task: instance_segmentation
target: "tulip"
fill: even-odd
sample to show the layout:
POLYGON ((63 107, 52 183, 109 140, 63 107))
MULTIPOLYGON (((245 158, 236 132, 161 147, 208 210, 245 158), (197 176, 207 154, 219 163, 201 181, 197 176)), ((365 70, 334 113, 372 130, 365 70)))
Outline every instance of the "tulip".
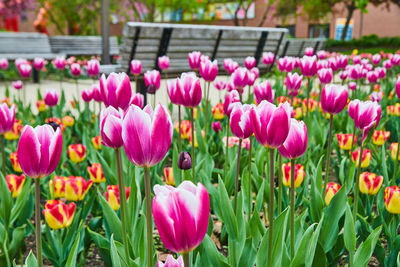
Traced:
POLYGON ((30 64, 25 63, 17 66, 19 73, 22 78, 28 78, 30 77, 32 68, 30 64))
POLYGON ((7 140, 16 140, 18 139, 23 127, 22 123, 21 125, 21 120, 15 120, 12 127, 10 131, 9 131, 4 134, 4 138, 7 140))
POLYGON ((264 100, 269 101, 267 102, 273 103, 275 94, 275 90, 272 90, 270 82, 267 80, 265 80, 265 81, 259 84, 256 84, 254 87, 254 95, 256 103, 259 104, 264 100))
POLYGON ((130 103, 130 105, 135 105, 142 109, 144 106, 144 95, 140 93, 133 93, 132 96, 130 103))
POLYGON ((166 259, 165 263, 163 263, 160 261, 157 262, 157 267, 184 267, 183 259, 182 256, 178 257, 178 259, 176 260, 170 255, 168 255, 166 259))
POLYGON ((196 76, 194 73, 182 73, 180 78, 178 78, 176 86, 178 86, 176 90, 180 90, 182 98, 182 104, 186 107, 192 108, 197 106, 200 104, 202 97, 202 90, 201 86, 200 81, 196 76))
POLYGON ((17 198, 20 194, 21 192, 26 179, 24 174, 23 174, 19 176, 15 174, 10 174, 6 176, 6 181, 8 188, 11 193, 13 198, 17 198))
POLYGON ((101 183, 106 181, 102 167, 100 163, 93 163, 87 167, 90 179, 95 183, 101 183))
POLYGON ((326 69, 330 68, 329 67, 329 61, 327 60, 318 60, 317 63, 317 70, 326 69))
POLYGON ((378 131, 374 131, 373 135, 372 136, 372 140, 375 145, 382 146, 386 140, 390 137, 390 131, 386 131, 380 130, 378 131))
MULTIPOLYGON (((372 156, 370 151, 367 149, 363 149, 361 163, 361 168, 366 168, 369 166, 370 162, 372 156)), ((352 161, 357 165, 359 165, 360 149, 355 150, 357 151, 352 152, 352 161)))
POLYGON ((95 85, 92 85, 93 96, 93 100, 97 102, 103 102, 102 96, 101 93, 99 86, 94 84, 95 85))
POLYGON ((258 72, 257 73, 258 69, 259 68, 254 68, 250 71, 248 73, 248 84, 247 82, 248 88, 248 99, 250 96, 250 92, 251 94, 250 90, 251 86, 253 86, 255 82, 258 77, 259 73, 258 72), (253 69, 257 71, 252 71, 253 69))
POLYGON ((298 107, 294 109, 293 112, 293 117, 298 120, 299 118, 300 120, 303 116, 302 108, 300 107, 298 107))
POLYGON ((71 144, 73 145, 69 145, 67 151, 69 157, 71 161, 75 163, 79 163, 83 161, 86 157, 86 148, 84 145, 80 144, 71 144))
POLYGON ((255 58, 250 56, 249 56, 245 58, 244 64, 247 69, 250 70, 255 67, 257 63, 255 58))
MULTIPOLYGON (((295 172, 294 187, 297 188, 300 186, 303 181, 305 176, 305 172, 304 168, 305 167, 300 164, 296 164, 295 167, 295 172)), ((290 172, 291 168, 291 164, 290 162, 286 164, 283 164, 282 166, 283 180, 283 184, 288 187, 291 188, 291 174, 290 172)))
POLYGON ((321 106, 323 110, 323 111, 332 114, 337 114, 341 112, 343 110, 347 103, 348 97, 348 92, 347 87, 334 84, 328 84, 323 87, 321 95, 321 106))
POLYGON ((18 156, 17 152, 11 152, 9 156, 11 163, 12 166, 14 171, 18 173, 21 173, 22 171, 20 164, 18 160, 18 156))
POLYGON ((179 155, 177 164, 179 169, 184 170, 191 169, 192 167, 192 160, 190 154, 188 152, 184 151, 185 152, 181 152, 179 155))
POLYGON ((182 103, 182 92, 180 89, 182 88, 176 84, 179 83, 179 78, 176 79, 167 81, 167 92, 170 99, 171 103, 178 105, 181 105, 182 103))
MULTIPOLYGON (((132 93, 130 81, 128 76, 124 73, 112 73, 107 77, 103 74, 100 79, 100 89, 101 97, 106 107, 112 106, 116 109, 122 108, 120 109, 126 110, 130 103, 132 93)), ((94 99, 96 93, 94 90, 94 99)))
POLYGON ((354 120, 355 126, 363 132, 363 143, 365 139, 369 130, 373 127, 378 125, 381 117, 381 106, 377 102, 365 101, 361 101, 357 99, 350 102, 348 106, 348 112, 350 117, 354 120))
POLYGON ((79 64, 77 63, 73 63, 70 67, 70 71, 73 76, 76 77, 80 76, 81 74, 81 69, 79 64))
POLYGON ((233 134, 239 138, 244 139, 249 137, 253 134, 251 121, 250 120, 250 111, 252 108, 252 106, 247 104, 243 105, 239 103, 234 103, 233 105, 232 112, 230 116, 230 123, 231 129, 233 134))
POLYGON ((300 69, 303 75, 307 77, 313 77, 317 72, 316 60, 316 56, 303 56, 300 61, 300 69))
POLYGON ((189 65, 192 70, 199 70, 200 66, 200 62, 202 54, 198 51, 194 51, 188 54, 188 59, 189 65))
POLYGON ((288 92, 289 95, 295 97, 293 96, 297 96, 299 89, 300 89, 303 77, 304 76, 299 75, 296 73, 288 73, 286 78, 285 80, 285 84, 287 88, 288 92))
POLYGON ((218 73, 218 65, 217 60, 212 61, 208 60, 200 62, 200 66, 199 73, 200 75, 205 81, 209 82, 213 82, 215 79, 218 73))
POLYGON ((357 139, 355 135, 354 136, 354 143, 353 140, 353 135, 351 134, 336 134, 336 137, 338 141, 338 146, 339 144, 340 149, 346 150, 350 150, 352 149, 352 145, 357 142, 357 139))
POLYGON ((385 60, 383 63, 383 67, 388 70, 389 69, 391 69, 393 67, 391 62, 389 61, 391 60, 385 60))
POLYGON ((212 128, 215 132, 215 133, 219 134, 217 133, 222 130, 222 127, 220 122, 218 120, 217 122, 213 122, 212 124, 212 128))
POLYGON ((336 58, 339 68, 344 69, 348 64, 348 56, 346 55, 340 55, 336 57, 336 58))
POLYGON ((239 68, 239 64, 235 61, 231 60, 233 59, 227 58, 229 59, 224 59, 223 64, 224 68, 230 75, 233 74, 234 71, 238 68, 239 68))
POLYGON ((384 198, 385 206, 386 210, 390 213, 396 214, 400 214, 400 188, 397 186, 392 186, 390 187, 386 187, 384 193, 384 198))
POLYGON ((360 192, 364 194, 372 195, 376 195, 381 187, 383 182, 383 176, 378 176, 374 173, 364 172, 360 174, 359 183, 360 192))
POLYGON ((381 60, 381 56, 378 54, 376 54, 372 56, 372 63, 375 65, 379 65, 379 64, 381 60))
POLYGON ((167 70, 170 66, 170 61, 169 57, 164 55, 165 56, 159 57, 158 58, 158 67, 162 70, 167 70))
POLYGON ((329 58, 328 60, 329 64, 329 68, 331 68, 333 72, 336 72, 339 68, 339 64, 337 60, 335 59, 337 58, 329 58))
POLYGON ((54 176, 53 179, 50 179, 49 184, 50 190, 52 193, 54 198, 65 198, 65 182, 66 182, 68 178, 67 177, 59 176, 54 176), (54 183, 54 187, 53 185, 54 183))
POLYGON ((386 69, 382 67, 376 67, 375 70, 377 74, 379 79, 381 79, 385 78, 386 74, 386 69))
POLYGON ((160 73, 158 70, 151 70, 153 71, 148 70, 144 75, 144 79, 147 90, 148 93, 151 94, 155 94, 155 93, 160 87, 161 80, 160 73))
POLYGON ((15 105, 12 105, 11 108, 9 107, 7 103, 4 103, 0 104, 0 135, 3 135, 4 138, 4 134, 9 131, 12 130, 14 124, 15 118, 15 109, 16 109, 15 105))
POLYGON ((327 184, 325 194, 325 203, 327 207, 330 203, 334 195, 338 192, 341 187, 338 183, 334 183, 332 182, 327 184))
POLYGON ((92 77, 94 77, 98 76, 99 72, 99 65, 100 65, 98 60, 96 59, 92 59, 88 61, 87 66, 87 74, 92 77))
POLYGON ((397 66, 400 65, 400 55, 398 54, 394 54, 390 59, 390 61, 393 66, 397 66))
POLYGON ((19 80, 17 81, 12 82, 12 85, 14 89, 18 90, 22 89, 23 85, 23 82, 19 80))
POLYGON ((69 116, 65 116, 62 118, 62 122, 65 126, 70 127, 72 127, 74 125, 75 121, 73 117, 69 116))
POLYGON ((225 116, 223 107, 223 103, 219 103, 212 108, 212 113, 215 120, 222 120, 224 117, 225 116))
MULTIPOLYGON (((110 205, 113 210, 118 210, 120 207, 120 202, 119 187, 116 185, 108 185, 107 188, 105 195, 107 201, 110 205)), ((130 195, 130 187, 125 187, 125 190, 126 200, 128 200, 130 195)))
POLYGON ((175 182, 173 172, 173 168, 171 167, 165 167, 164 170, 164 177, 167 185, 174 186, 175 186, 175 182))
POLYGON ((91 89, 85 89, 87 90, 83 90, 81 93, 81 96, 84 102, 88 102, 87 103, 93 100, 93 90, 91 89))
MULTIPOLYGON (((349 74, 349 72, 344 70, 341 70, 339 73, 339 78, 343 81, 344 81, 348 78, 349 74)), ((352 91, 354 89, 350 88, 350 84, 349 83, 349 87, 352 91)), ((352 82, 353 83, 355 84, 356 83, 352 82)))
POLYGON ((313 56, 314 54, 314 49, 312 47, 309 47, 305 48, 305 55, 308 56, 313 56))
POLYGON ((224 102, 224 112, 229 118, 233 108, 232 104, 240 101, 239 93, 236 91, 232 91, 228 93, 227 92, 224 102))
POLYGON ((34 68, 39 71, 42 70, 45 64, 45 60, 42 58, 37 58, 39 57, 35 58, 34 57, 33 64, 34 68))
POLYGON ((123 145, 122 136, 122 124, 123 116, 122 111, 118 111, 110 105, 109 107, 101 111, 99 120, 100 122, 100 130, 102 142, 103 145, 113 148, 118 148, 123 145))
POLYGON ((191 252, 194 249, 201 243, 207 231, 210 207, 209 195, 205 187, 199 183, 196 185, 189 181, 184 181, 177 187, 155 185, 154 190, 155 196, 153 200, 152 210, 155 224, 158 230, 161 240, 166 248, 174 252, 183 254, 191 252))
POLYGON ((367 74, 367 78, 369 83, 373 83, 372 84, 377 82, 378 78, 378 76, 377 72, 373 71, 369 71, 367 74))
POLYGON ((46 221, 50 228, 55 229, 55 230, 69 227, 72 223, 74 216, 76 204, 72 202, 67 205, 63 201, 59 200, 48 200, 44 206, 43 213, 46 221))
POLYGON ((91 140, 93 147, 97 150, 101 150, 101 145, 102 141, 101 136, 96 136, 91 139, 91 140))
POLYGON ((323 50, 321 50, 316 53, 319 60, 320 59, 325 59, 327 56, 327 52, 323 50))
POLYGON ((331 68, 325 68, 318 71, 318 77, 321 83, 323 84, 327 84, 331 82, 333 78, 333 72, 331 68))
POLYGON ((65 58, 63 57, 56 57, 53 61, 53 65, 59 70, 63 70, 65 68, 66 62, 65 58))
POLYGON ((226 82, 222 80, 215 80, 213 84, 215 88, 219 91, 221 91, 225 89, 226 87, 226 82))
POLYGON ((263 64, 268 65, 272 64, 274 61, 275 56, 274 53, 270 52, 264 52, 262 56, 262 60, 263 64))
POLYGON ((130 63, 131 73, 135 76, 139 76, 141 74, 142 70, 142 62, 139 60, 132 60, 130 63))
POLYGON ((188 120, 182 120, 180 126, 180 130, 179 127, 179 123, 177 122, 176 121, 175 128, 177 131, 178 132, 180 132, 181 138, 184 139, 188 139, 191 129, 191 122, 188 120))
POLYGON ((281 154, 286 158, 290 159, 294 159, 300 157, 305 153, 307 146, 308 139, 307 132, 307 128, 303 121, 300 122, 294 119, 291 119, 289 133, 286 139, 282 145, 278 149, 281 154))
POLYGON ((42 112, 46 110, 46 105, 44 101, 45 100, 39 100, 36 102, 36 106, 39 112, 42 112))
POLYGON ((53 89, 48 89, 45 94, 44 100, 46 105, 50 106, 51 107, 55 106, 59 103, 58 102, 60 96, 59 92, 53 89))
POLYGON ((86 181, 83 177, 71 176, 66 179, 65 184, 65 196, 68 201, 79 201, 83 200, 86 194, 92 185, 93 184, 93 180, 86 181))
POLYGON ((293 58, 289 57, 285 57, 283 58, 279 58, 278 61, 278 67, 279 71, 284 72, 291 72, 294 68, 294 64, 295 62, 293 58))
POLYGON ((399 76, 396 82, 395 87, 396 94, 399 99, 400 99, 400 76, 399 76))
POLYGON ((373 94, 372 92, 370 96, 371 100, 371 101, 379 103, 382 99, 383 97, 383 93, 381 92, 373 92, 373 94))
POLYGON ((392 143, 390 146, 390 150, 391 154, 390 152, 391 158, 395 161, 397 161, 400 160, 400 156, 398 152, 398 143, 392 143), (395 159, 397 158, 397 160, 395 159), (396 156, 397 154, 397 157, 396 156))
POLYGON ((8 68, 9 64, 7 59, 5 58, 0 58, 0 69, 5 70, 8 68))

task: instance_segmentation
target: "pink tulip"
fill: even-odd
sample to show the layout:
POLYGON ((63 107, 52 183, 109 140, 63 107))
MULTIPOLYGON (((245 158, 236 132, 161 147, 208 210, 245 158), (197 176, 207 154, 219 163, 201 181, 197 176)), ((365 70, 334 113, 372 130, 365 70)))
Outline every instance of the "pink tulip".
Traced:
POLYGON ((21 64, 17 66, 20 76, 23 78, 29 78, 31 73, 32 68, 30 64, 28 64, 24 63, 26 64, 21 64))
POLYGON ((368 134, 369 129, 375 126, 375 129, 379 123, 381 116, 381 106, 377 102, 367 101, 362 101, 355 99, 350 102, 348 106, 348 112, 350 117, 354 120, 355 126, 363 132, 363 142, 368 134))
POLYGON ((207 60, 200 62, 200 67, 199 72, 201 76, 205 81, 210 82, 214 81, 218 73, 218 67, 217 60, 212 61, 208 60, 207 60))
POLYGON ((56 106, 58 102, 60 96, 59 92, 53 89, 50 89, 46 91, 44 99, 46 105, 51 106, 56 106))
POLYGON ((349 77, 354 80, 357 80, 362 78, 362 66, 359 64, 355 65, 350 66, 349 71, 349 77))
POLYGON ((152 210, 155 224, 158 230, 161 240, 166 248, 176 253, 187 253, 198 247, 206 235, 209 220, 210 204, 209 195, 205 187, 199 183, 196 185, 189 181, 184 181, 176 188, 167 185, 165 186, 155 185, 154 190, 155 196, 152 203, 152 210))
POLYGON ((400 76, 399 76, 396 82, 395 86, 395 90, 398 98, 400 99, 400 76))
POLYGON ((286 78, 285 81, 286 86, 288 90, 290 96, 297 96, 299 90, 301 86, 303 76, 296 73, 288 73, 286 78))
POLYGON ((103 101, 102 98, 99 86, 95 84, 92 85, 93 96, 93 100, 97 102, 101 102, 103 101))
POLYGON ((290 121, 292 110, 291 106, 286 101, 284 104, 280 104, 277 108, 275 105, 264 100, 256 107, 250 110, 250 117, 252 125, 253 130, 256 138, 260 144, 268 148, 278 148, 283 144, 287 137, 289 132, 290 126, 290 121))
POLYGON ((244 64, 247 69, 250 70, 256 66, 256 62, 257 63, 255 58, 250 56, 249 56, 245 58, 244 64))
POLYGON ((259 76, 260 72, 258 68, 256 67, 252 67, 254 68, 250 69, 249 73, 253 73, 256 77, 255 78, 256 80, 259 76))
POLYGON ((300 61, 300 69, 303 75, 307 77, 312 77, 317 73, 316 60, 316 56, 309 57, 307 56, 303 56, 300 61))
POLYGON ((70 67, 70 71, 72 75, 76 77, 80 76, 81 72, 81 69, 79 64, 77 63, 73 63, 70 67))
POLYGON ((326 84, 323 88, 321 94, 321 108, 326 112, 332 114, 337 114, 341 112, 343 110, 347 103, 348 99, 348 91, 346 87, 344 86, 333 84, 326 84))
POLYGON ((295 60, 293 58, 289 57, 286 57, 278 59, 278 67, 279 71, 284 72, 291 72, 294 68, 295 60))
POLYGON ((130 62, 131 72, 134 76, 139 76, 141 74, 142 70, 142 62, 139 60, 133 60, 130 62))
POLYGON ((322 69, 318 71, 318 77, 320 81, 320 83, 325 84, 327 84, 331 82, 333 78, 333 73, 332 69, 328 68, 326 69, 322 69))
POLYGON ((353 59, 353 63, 354 65, 361 64, 361 57, 359 56, 353 56, 352 61, 353 59))
POLYGON ((362 58, 361 63, 362 66, 365 67, 368 65, 369 65, 372 67, 370 68, 374 68, 371 66, 373 65, 369 64, 369 59, 365 58, 362 58))
POLYGON ((7 59, 5 58, 0 58, 0 69, 3 69, 4 70, 8 68, 9 64, 7 59))
POLYGON ((328 68, 329 68, 329 61, 327 60, 318 60, 317 63, 317 70, 328 68))
POLYGON ((328 61, 329 65, 329 69, 330 67, 334 73, 335 72, 339 69, 339 64, 336 58, 329 58, 328 61))
POLYGON ((163 263, 160 261, 157 262, 157 267, 184 267, 184 264, 182 256, 179 256, 177 260, 175 260, 173 256, 169 255, 168 255, 166 259, 165 263, 163 263))
POLYGON ((7 103, 3 103, 1 104, 0 105, 0 135, 4 135, 4 134, 12 129, 14 124, 15 118, 15 105, 12 105, 10 109, 7 103))
POLYGON ((349 74, 349 72, 345 70, 341 70, 339 73, 339 78, 343 81, 344 81, 348 78, 349 74))
POLYGON ((230 117, 232 110, 233 106, 232 105, 233 103, 240 102, 240 98, 239 93, 235 90, 228 92, 225 97, 224 104, 224 113, 229 117, 230 117))
POLYGON ((23 82, 19 80, 17 81, 13 81, 12 83, 12 87, 13 85, 14 89, 18 90, 22 89, 23 85, 23 82))
POLYGON ((224 90, 226 87, 226 82, 222 80, 215 80, 213 84, 216 89, 220 91, 224 90))
POLYGON ((30 62, 25 59, 21 58, 17 58, 15 61, 15 64, 18 69, 20 65, 25 64, 30 64, 28 63, 30 62))
POLYGON ((232 74, 238 67, 239 69, 239 64, 231 59, 232 58, 226 58, 228 59, 224 59, 223 64, 223 66, 225 70, 226 71, 230 74, 232 74))
POLYGON ((124 115, 122 110, 117 110, 112 106, 110 106, 105 109, 101 111, 99 117, 100 131, 103 145, 113 148, 118 148, 123 145, 122 134, 122 124, 124 115))
POLYGON ((177 79, 167 81, 167 92, 170 99, 173 104, 180 105, 182 104, 182 93, 179 86, 177 86, 178 81, 178 77, 177 79))
POLYGON ((59 162, 62 150, 63 143, 62 132, 58 126, 55 131, 51 125, 46 125, 38 126, 34 128, 28 125, 23 128, 20 137, 17 150, 18 161, 24 174, 33 178, 43 178, 50 175, 56 168, 59 162))
POLYGON ((232 81, 228 81, 226 84, 226 88, 228 92, 230 92, 234 90, 236 90, 235 86, 232 81))
POLYGON ((391 64, 390 60, 385 60, 383 63, 383 67, 386 69, 391 69, 392 67, 392 62, 391 64))
POLYGON ((259 104, 264 100, 269 101, 267 102, 273 103, 275 94, 275 90, 272 90, 272 88, 270 82, 267 80, 265 80, 265 81, 259 84, 256 84, 254 87, 254 96, 257 104, 259 104))
POLYGON ((371 97, 371 101, 379 103, 382 100, 383 96, 382 92, 372 92, 370 96, 371 97))
POLYGON ((262 56, 262 60, 263 64, 268 65, 272 64, 274 62, 275 56, 272 52, 264 52, 262 56))
POLYGON ((379 65, 379 64, 381 60, 381 56, 378 54, 374 54, 376 55, 373 55, 372 59, 372 63, 375 65, 379 65))
POLYGON ((65 69, 66 63, 66 61, 64 57, 56 57, 53 61, 53 65, 59 70, 61 70, 65 69))
POLYGON ((376 67, 375 70, 377 74, 379 79, 381 79, 385 78, 386 74, 386 69, 382 67, 376 67))
POLYGON ((291 123, 289 133, 283 145, 278 148, 279 151, 285 158, 292 159, 298 158, 304 154, 307 148, 308 137, 307 134, 307 127, 303 121, 298 121, 294 119, 291 119, 291 123))
POLYGON ((230 125, 232 133, 237 137, 243 139, 250 137, 253 133, 252 126, 250 119, 250 110, 254 107, 251 105, 245 104, 243 105, 239 102, 232 104, 232 111, 230 115, 230 125))
POLYGON ((107 77, 103 74, 100 79, 100 89, 101 97, 106 107, 112 106, 116 109, 122 108, 120 109, 126 110, 130 103, 132 92, 130 81, 128 76, 124 73, 112 73, 107 77))
POLYGON ((132 96, 130 103, 130 105, 135 105, 142 109, 143 109, 144 105, 144 95, 140 93, 133 93, 132 96))
POLYGON ((400 64, 400 54, 394 54, 390 59, 391 64, 394 66, 399 66, 400 64))
POLYGON ((162 70, 167 70, 170 66, 170 61, 169 57, 164 55, 164 56, 158 58, 158 67, 162 70))
POLYGON ((232 75, 232 80, 235 87, 239 92, 246 86, 247 86, 249 77, 248 70, 245 68, 237 68, 232 75))
POLYGON ((214 122, 212 124, 212 129, 217 133, 222 130, 222 127, 220 122, 218 121, 214 122))
POLYGON ((122 139, 126 155, 131 162, 138 166, 145 167, 149 167, 153 166, 162 160, 168 151, 171 144, 172 138, 173 128, 170 116, 168 110, 165 106, 158 104, 153 112, 151 105, 147 105, 143 110, 134 105, 130 106, 123 120, 122 127, 122 139))
POLYGON ((176 84, 177 90, 179 90, 182 97, 182 102, 180 103, 186 107, 195 107, 199 105, 201 101, 202 97, 202 90, 200 82, 200 79, 196 77, 196 74, 192 72, 188 73, 182 73, 180 78, 178 79, 176 84))
POLYGON ((371 64, 365 64, 367 65, 363 65, 363 69, 367 70, 368 71, 372 71, 373 69, 373 65, 371 64))
POLYGON ((39 71, 42 69, 43 69, 44 65, 45 65, 45 61, 44 58, 34 58, 33 63, 34 68, 39 71))
POLYGON ((352 81, 350 82, 349 83, 349 89, 353 91, 356 90, 357 84, 357 83, 352 81))
POLYGON ((96 77, 99 73, 99 69, 100 65, 98 60, 96 59, 92 59, 87 62, 87 74, 92 77, 96 77))
POLYGON ((367 74, 367 78, 369 83, 376 83, 378 80, 378 73, 375 71, 369 71, 367 74))
POLYGON ((348 64, 348 56, 344 55, 340 55, 336 58, 338 66, 341 69, 347 68, 346 67, 348 64))
POLYGON ((194 51, 188 54, 188 59, 189 65, 192 70, 199 70, 200 67, 201 57, 202 56, 201 52, 198 51, 194 51))
POLYGON ((327 55, 326 51, 322 50, 321 50, 317 52, 317 55, 318 59, 324 59, 328 56, 327 55))
POLYGON ((89 101, 93 100, 93 90, 91 89, 85 89, 87 90, 83 90, 81 93, 81 96, 84 102, 91 102, 89 101))
POLYGON ((314 54, 314 49, 312 47, 308 47, 306 48, 305 49, 305 56, 313 56, 314 54))
POLYGON ((157 70, 149 70, 145 72, 144 77, 145 84, 147 88, 147 92, 150 94, 155 94, 155 93, 160 87, 161 83, 161 79, 160 72, 157 70))

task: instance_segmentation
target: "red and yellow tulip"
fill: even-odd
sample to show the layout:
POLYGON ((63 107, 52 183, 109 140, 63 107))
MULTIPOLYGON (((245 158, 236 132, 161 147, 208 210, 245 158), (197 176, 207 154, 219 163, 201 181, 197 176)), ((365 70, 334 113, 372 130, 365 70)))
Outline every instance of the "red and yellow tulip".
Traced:
POLYGON ((11 130, 5 133, 4 136, 6 140, 16 140, 18 139, 23 127, 21 120, 15 120, 15 121, 11 130))
POLYGON ((400 188, 397 186, 393 186, 389 187, 386 187, 384 193, 384 199, 386 210, 391 213, 396 214, 400 214, 400 188))
POLYGON ((71 116, 64 116, 62 119, 62 123, 67 127, 72 127, 74 125, 75 121, 73 117, 71 116))
POLYGON ((328 183, 326 187, 325 199, 325 203, 327 207, 330 203, 334 195, 337 193, 341 186, 337 183, 330 182, 332 183, 328 183))
MULTIPOLYGON (((182 140, 183 139, 189 139, 189 135, 191 134, 191 122, 188 120, 185 120, 181 121, 180 131, 182 140)), ((175 123, 175 128, 178 133, 178 126, 179 122, 175 123)))
MULTIPOLYGON (((305 172, 304 168, 305 167, 300 164, 295 164, 295 188, 299 187, 303 181, 305 176, 305 172)), ((291 164, 290 162, 282 165, 283 179, 283 184, 288 187, 290 188, 291 186, 291 180, 290 182, 291 174, 291 164)))
POLYGON ((25 175, 23 174, 22 174, 19 176, 15 174, 10 174, 6 176, 6 180, 9 191, 12 193, 12 197, 14 198, 18 197, 21 192, 26 179, 25 175))
POLYGON ((91 180, 95 183, 101 183, 106 181, 102 167, 100 163, 92 163, 91 165, 87 167, 88 172, 91 180))
POLYGON ((67 151, 68 155, 72 162, 77 163, 81 162, 85 159, 86 155, 86 147, 82 144, 71 144, 73 145, 69 145, 67 151))
POLYGON ((171 167, 165 167, 164 170, 164 177, 167 185, 174 186, 175 186, 175 182, 173 172, 173 168, 171 167))
POLYGON ((223 103, 219 103, 212 108, 212 113, 215 120, 221 120, 223 119, 225 115, 223 107, 223 103))
POLYGON ((22 170, 20 164, 18 160, 17 152, 12 152, 9 157, 14 171, 20 173, 22 173, 22 170))
POLYGON ((398 143, 392 143, 390 146, 390 154, 392 159, 395 160, 396 160, 396 156, 399 155, 398 158, 399 161, 400 159, 400 154, 398 152, 398 143))
MULTIPOLYGON (((351 150, 353 144, 352 139, 353 139, 353 135, 351 134, 336 134, 336 137, 338 141, 338 146, 339 144, 340 149, 345 150, 351 150)), ((358 142, 357 141, 357 138, 358 137, 354 136, 355 138, 354 143, 358 142)))
POLYGON ((50 179, 49 184, 50 189, 54 194, 53 198, 64 198, 65 196, 65 185, 67 178, 68 177, 60 176, 54 176, 53 179, 50 179), (53 187, 53 183, 54 181, 54 185, 53 187))
POLYGON ((46 110, 46 105, 44 100, 39 100, 36 102, 36 106, 39 112, 42 112, 46 110))
POLYGON ((75 211, 75 203, 71 203, 67 204, 60 200, 48 200, 45 205, 43 211, 42 211, 46 221, 50 228, 55 229, 59 229, 66 228, 70 226, 73 220, 75 211))
POLYGON ((379 130, 374 132, 372 136, 372 140, 375 145, 382 146, 386 140, 390 137, 390 131, 387 131, 379 130))
MULTIPOLYGON (((309 99, 308 100, 308 104, 309 112, 314 112, 317 108, 319 106, 319 102, 311 98, 309 99)), ((302 105, 304 114, 305 112, 306 114, 307 108, 307 99, 304 99, 302 105)))
POLYGON ((83 200, 86 194, 90 188, 92 186, 93 182, 92 180, 86 181, 83 177, 79 177, 71 176, 66 179, 65 184, 65 196, 68 201, 79 201, 83 200))
POLYGON ((91 139, 92 144, 96 150, 101 150, 102 146, 101 142, 102 142, 101 136, 96 136, 91 139))
POLYGON ((383 176, 378 176, 374 173, 364 172, 360 174, 359 183, 360 192, 364 194, 372 195, 376 195, 380 189, 382 185, 383 181, 383 176))
MULTIPOLYGON (((118 185, 108 185, 107 188, 105 195, 107 201, 110 205, 113 210, 118 210, 120 206, 120 201, 119 190, 118 185)), ((126 187, 125 189, 126 197, 127 201, 128 201, 130 193, 130 187, 126 187)))
POLYGON ((298 107, 294 109, 293 112, 293 117, 298 120, 302 118, 303 116, 302 108, 300 107, 298 107))
MULTIPOLYGON (((369 166, 370 162, 372 156, 370 150, 366 149, 363 149, 362 159, 361 164, 361 168, 366 168, 369 166)), ((358 167, 359 162, 360 148, 358 149, 352 153, 352 160, 358 167)))

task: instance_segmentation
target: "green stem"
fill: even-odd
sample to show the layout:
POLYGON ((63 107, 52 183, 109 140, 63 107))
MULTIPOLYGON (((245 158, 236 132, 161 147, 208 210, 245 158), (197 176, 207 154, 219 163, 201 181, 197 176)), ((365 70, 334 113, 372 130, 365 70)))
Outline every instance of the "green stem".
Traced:
POLYGON ((392 183, 395 183, 396 175, 398 167, 399 158, 400 152, 400 133, 399 136, 397 146, 397 150, 396 155, 397 155, 394 162, 394 170, 393 174, 392 183))
POLYGON ((329 168, 331 149, 332 134, 333 118, 333 114, 330 114, 329 130, 328 141, 327 151, 326 160, 325 174, 323 196, 324 196, 326 189, 326 185, 329 179, 329 168))
POLYGON ((135 88, 135 92, 138 93, 138 88, 137 79, 137 75, 134 75, 135 88))
POLYGON ((207 83, 206 97, 205 114, 204 112, 205 116, 205 137, 207 140, 208 125, 208 121, 209 113, 208 115, 209 107, 209 96, 210 86, 210 82, 207 83))
POLYGON ((156 92, 154 92, 153 99, 153 107, 155 110, 156 100, 156 92))
POLYGON ((121 155, 121 151, 120 147, 115 149, 116 157, 118 181, 118 182, 120 201, 120 208, 121 219, 123 238, 125 252, 125 256, 128 263, 129 265, 130 260, 128 244, 128 238, 126 228, 127 228, 126 221, 126 199, 125 186, 123 174, 122 160, 121 155))
POLYGON ((290 238, 291 250, 291 257, 292 261, 294 259, 295 239, 295 227, 294 223, 295 209, 295 159, 291 159, 291 174, 290 179, 291 177, 290 184, 290 224, 291 234, 290 238))
POLYGON ((279 185, 278 192, 278 214, 280 214, 282 210, 282 193, 283 189, 282 180, 282 157, 280 153, 278 155, 278 187, 279 185))
POLYGON ((250 100, 251 92, 251 87, 252 86, 248 85, 248 96, 247 103, 251 104, 251 98, 250 100))
POLYGON ((356 127, 354 123, 353 128, 352 139, 351 144, 351 148, 350 153, 352 153, 352 150, 353 152, 355 141, 354 143, 355 139, 356 127))
POLYGON ((190 267, 190 254, 188 253, 183 253, 182 255, 184 263, 184 267, 190 267))
POLYGON ((228 120, 226 128, 226 141, 225 156, 224 173, 224 179, 226 179, 227 175, 228 164, 229 154, 228 155, 229 151, 228 147, 229 141, 228 143, 229 135, 230 123, 230 119, 228 115, 228 120))
POLYGON ((182 148, 181 131, 181 105, 178 105, 178 124, 179 122, 178 127, 178 137, 179 151, 177 152, 181 153, 182 152, 182 148))
POLYGON ((308 119, 309 109, 309 105, 310 91, 312 86, 311 82, 311 78, 310 77, 306 78, 308 79, 307 91, 306 96, 306 114, 305 119, 306 117, 306 122, 310 121, 308 119))
POLYGON ((235 215, 237 212, 237 200, 238 196, 239 180, 240 162, 240 155, 242 142, 242 138, 240 138, 239 141, 238 149, 237 160, 236 171, 235 182, 234 205, 234 209, 235 215))
POLYGON ((35 217, 36 237, 36 254, 37 259, 38 267, 43 267, 42 252, 41 229, 40 198, 40 180, 39 178, 35 178, 35 217))
POLYGON ((249 200, 248 207, 248 213, 249 211, 248 217, 249 222, 250 220, 250 219, 252 211, 252 170, 251 166, 252 160, 252 144, 253 140, 252 136, 249 137, 250 141, 249 153, 248 170, 248 192, 248 202, 249 200))
POLYGON ((148 267, 153 267, 153 257, 152 246, 153 248, 152 241, 152 220, 151 199, 151 186, 149 174, 149 168, 145 166, 144 170, 145 186, 146 207, 146 212, 147 232, 147 255, 148 267))
POLYGON ((268 210, 269 229, 268 244, 268 249, 267 266, 272 267, 272 258, 273 236, 274 214, 274 149, 269 149, 270 171, 269 169, 270 187, 270 192, 268 210))
POLYGON ((194 108, 191 108, 191 125, 192 143, 192 180, 194 183, 196 182, 195 171, 196 164, 195 159, 195 144, 194 127, 194 108))
POLYGON ((356 176, 355 188, 354 197, 353 217, 355 223, 357 219, 356 218, 358 206, 359 188, 359 178, 361 170, 362 157, 363 151, 363 141, 361 144, 359 159, 357 171, 356 176))
POLYGON ((1 141, 2 157, 2 172, 4 177, 6 177, 6 160, 5 156, 6 158, 5 149, 5 140, 4 135, 1 135, 1 141))

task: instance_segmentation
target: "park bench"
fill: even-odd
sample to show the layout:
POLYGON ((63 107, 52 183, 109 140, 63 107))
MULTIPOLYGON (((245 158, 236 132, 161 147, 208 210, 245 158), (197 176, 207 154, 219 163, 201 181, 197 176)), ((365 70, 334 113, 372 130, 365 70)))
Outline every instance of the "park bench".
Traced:
POLYGON ((303 56, 306 48, 311 46, 314 50, 316 52, 325 48, 326 39, 320 38, 311 38, 309 39, 286 39, 281 48, 280 57, 289 56, 295 57, 299 57, 303 56))

